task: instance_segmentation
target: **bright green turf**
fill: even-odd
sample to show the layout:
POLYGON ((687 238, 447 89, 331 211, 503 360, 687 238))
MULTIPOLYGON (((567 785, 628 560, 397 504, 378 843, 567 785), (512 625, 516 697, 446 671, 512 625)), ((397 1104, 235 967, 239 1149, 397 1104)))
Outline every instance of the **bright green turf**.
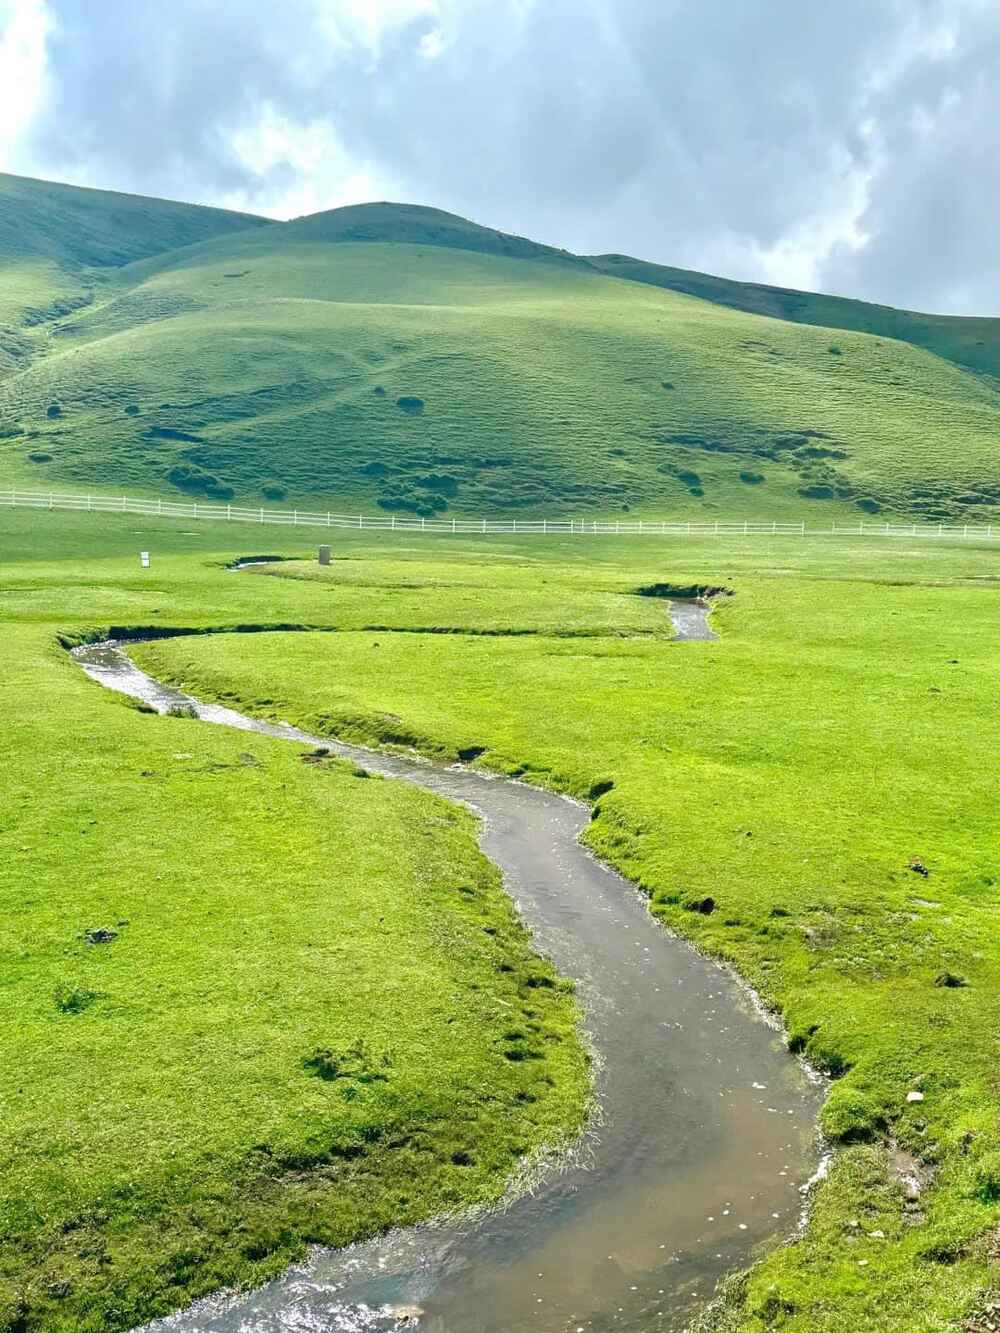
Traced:
POLYGON ((137 650, 144 664, 202 694, 234 699, 253 711, 372 741, 406 734, 430 753, 450 755, 470 744, 488 747, 480 763, 581 795, 598 779, 615 781, 588 830, 587 842, 649 891, 656 916, 736 966, 782 1012, 796 1046, 838 1076, 823 1116, 827 1130, 845 1141, 803 1240, 766 1258, 717 1318, 739 1330, 945 1330, 982 1305, 995 1280, 987 1237, 1000 1222, 999 949, 995 928, 1000 899, 995 763, 998 740, 995 633, 1000 551, 919 543, 703 542, 413 543, 348 539, 329 573, 294 565, 238 576, 270 589, 275 613, 295 606, 299 586, 326 589, 332 619, 345 630, 364 622, 358 592, 370 598, 369 618, 402 629, 421 622, 402 589, 422 585, 439 620, 453 595, 471 627, 540 624, 539 603, 563 596, 570 624, 578 598, 621 595, 647 582, 723 582, 737 593, 715 610, 718 644, 671 645, 657 638, 379 634, 379 672, 371 673, 371 634, 226 636, 159 642, 137 650), (890 1136, 936 1173, 920 1206, 908 1212, 884 1145, 890 1136), (684 900, 709 895, 718 905, 709 917, 683 910, 684 900), (909 867, 914 857, 930 868, 926 880, 909 867), (935 985, 947 973, 967 985, 935 985))
MULTIPOLYGON (((517 1148, 563 1132, 579 1112, 583 1067, 572 1041, 551 1045, 555 1089, 526 1106, 491 1055, 502 992, 476 944, 480 910, 504 922, 501 950, 526 948, 469 840, 467 820, 444 823, 441 803, 406 789, 300 764, 289 746, 139 714, 82 679, 53 642, 58 630, 127 626, 316 625, 343 632, 173 639, 136 650, 153 667, 250 708, 368 739, 404 734, 432 754, 487 744, 485 762, 576 793, 613 778, 588 835, 591 845, 649 889, 657 916, 732 962, 775 1004, 814 1060, 845 1068, 824 1117, 831 1132, 875 1134, 841 1151, 802 1241, 767 1257, 716 1318, 733 1330, 948 1330, 985 1302, 994 1277, 987 1238, 1000 1222, 998 1027, 995 600, 1000 589, 1000 551, 931 541, 480 539, 339 534, 329 572, 308 565, 301 535, 199 526, 17 511, 0 515, 10 754, 2 773, 10 993, 3 1065, 22 1074, 4 1109, 1 1149, 19 1165, 2 1173, 9 1283, 25 1279, 34 1326, 79 1328, 82 1309, 115 1325, 227 1278, 271 1272, 305 1235, 335 1238, 496 1189, 517 1148), (393 1081, 335 1109, 298 1063, 305 1049, 359 1035, 394 1054, 393 1081), (418 1156, 381 1139, 357 1167, 338 1165, 334 1192, 322 1170, 283 1180, 280 1165, 351 1133, 357 1111, 419 1121, 429 1107, 443 1119, 417 1134, 418 1156), (715 612, 719 644, 672 645, 662 638, 663 606, 633 589, 659 581, 725 583, 737 592, 715 612), (907 1223, 899 1186, 888 1169, 883 1126, 938 1170, 919 1212, 907 1223), (430 995, 465 997, 399 1016, 394 987, 416 968, 430 995), (479 1165, 474 1175, 449 1163, 471 1095, 479 1165), (300 563, 229 575, 225 560, 266 551, 297 557, 300 563), (57 1012, 57 985, 108 992, 80 1015, 57 1012), (463 870, 482 887, 470 909, 432 891, 463 870), (79 930, 128 918, 120 938, 102 952, 75 939, 79 930), (330 908, 329 867, 353 905, 350 936, 330 908), (483 1097, 499 1096, 505 1134, 488 1142, 483 1097), (719 905, 709 918, 684 911, 675 899, 709 892, 719 905), (401 968, 386 970, 372 883, 401 968), (260 1141, 279 1146, 267 1169, 246 1151, 260 1141), (405 631, 378 631, 380 674, 371 673, 372 623, 405 631), (966 988, 935 987, 943 970, 968 980, 966 988), (482 1010, 467 1005, 469 981, 481 985, 482 1010), (474 629, 476 634, 407 634, 427 628, 474 629), (431 1072, 407 1051, 435 1050, 431 1072), (907 867, 916 855, 931 869, 926 881, 907 867), (139 570, 138 549, 152 549, 153 568, 139 570), (918 1079, 926 1101, 906 1105, 918 1079)), ((544 1021, 564 1033, 571 1014, 556 995, 544 1021)))
MULTIPOLYGON (((471 815, 405 784, 362 777, 346 763, 302 764, 300 747, 186 720, 145 715, 87 680, 56 641, 115 623, 289 619, 281 585, 226 574, 237 534, 79 521, 54 524, 18 513, 1 517, 4 752, 0 775, 0 989, 0 1329, 72 1332, 123 1329, 231 1281, 256 1281, 279 1270, 311 1241, 340 1244, 387 1226, 496 1196, 536 1148, 562 1140, 579 1126, 587 1094, 586 1061, 574 1032, 575 1005, 564 989, 526 984, 549 966, 535 957, 491 866, 476 850, 471 815), (344 1052, 361 1042, 345 1077, 325 1082, 304 1064, 318 1049, 344 1052), (538 1060, 505 1059, 511 1014, 537 1034, 538 1060), (155 550, 154 570, 136 579, 139 543, 155 550), (99 926, 118 930, 110 943, 87 944, 82 933, 99 926)), ((328 623, 329 593, 292 584, 297 612, 314 623, 328 623)))
MULTIPOLYGON (((581 513, 830 519, 862 508, 941 521, 1000 518, 1000 394, 993 380, 953 364, 943 343, 925 351, 904 341, 762 317, 639 282, 607 277, 588 262, 439 213, 400 205, 367 205, 279 225, 256 226, 166 251, 161 231, 145 245, 150 256, 107 271, 88 304, 35 330, 11 325, 0 370, 0 475, 7 484, 190 494, 336 508, 378 505, 410 511, 581 513)), ((9 291, 23 304, 50 258, 40 244, 31 254, 12 253, 9 291)))

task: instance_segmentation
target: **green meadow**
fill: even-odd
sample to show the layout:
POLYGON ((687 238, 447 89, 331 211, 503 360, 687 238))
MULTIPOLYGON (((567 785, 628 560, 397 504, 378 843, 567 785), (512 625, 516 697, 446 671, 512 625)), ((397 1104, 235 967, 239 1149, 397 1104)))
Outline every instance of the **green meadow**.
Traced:
POLYGON ((124 1330, 228 1283, 261 1281, 317 1243, 342 1244, 398 1223, 495 1199, 541 1148, 557 1147, 579 1128, 588 1100, 587 1060, 575 1034, 576 1002, 532 949, 493 868, 477 850, 472 815, 402 783, 381 780, 338 760, 303 763, 304 747, 144 713, 88 681, 60 644, 103 624, 182 617, 204 625, 229 612, 234 592, 246 616, 273 615, 272 584, 253 584, 220 569, 217 534, 143 533, 158 554, 153 580, 134 579, 136 534, 74 523, 44 531, 17 518, 0 532, 5 742, 0 827, 0 894, 6 926, 2 943, 0 1043, 0 1327, 11 1330, 124 1330), (533 1036, 537 1059, 514 1062, 506 1035, 514 1023, 533 1036))
POLYGON ((12 511, 0 521, 7 747, 0 843, 6 921, 2 1049, 4 1115, 0 1123, 3 1318, 10 1329, 119 1329, 227 1282, 261 1280, 315 1240, 333 1243, 498 1194, 538 1146, 566 1141, 583 1118, 588 1084, 569 987, 528 987, 537 960, 462 812, 399 783, 363 777, 342 761, 303 764, 297 746, 141 712, 86 680, 61 645, 120 629, 191 630, 134 648, 143 667, 200 695, 332 736, 412 748, 441 759, 481 746, 480 765, 592 801, 586 843, 640 886, 661 923, 737 969, 782 1016, 790 1045, 832 1077, 821 1125, 836 1151, 803 1234, 733 1281, 705 1326, 724 1330, 962 1330, 1000 1298, 1000 999, 996 632, 1000 553, 996 546, 904 539, 474 539, 338 533, 332 566, 321 571, 298 533, 215 527, 12 511), (717 643, 672 643, 663 598, 636 595, 654 585, 727 587, 712 611, 717 643), (503 1035, 513 1006, 549 1038, 542 1063, 505 1060, 503 1035), (233 557, 268 553, 287 560, 237 574, 224 569, 233 557))

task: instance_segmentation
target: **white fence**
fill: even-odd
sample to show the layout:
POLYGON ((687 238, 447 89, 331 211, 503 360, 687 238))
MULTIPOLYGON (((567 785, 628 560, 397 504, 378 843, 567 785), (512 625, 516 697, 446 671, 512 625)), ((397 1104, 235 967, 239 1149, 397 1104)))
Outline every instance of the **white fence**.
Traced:
POLYGON ((124 496, 72 495, 11 489, 0 492, 0 507, 118 513, 187 520, 205 520, 363 530, 492 535, 592 535, 735 536, 742 535, 943 537, 983 540, 994 540, 993 525, 892 524, 862 521, 813 527, 803 522, 744 520, 699 521, 481 518, 421 518, 396 514, 356 515, 206 503, 135 499, 124 496))

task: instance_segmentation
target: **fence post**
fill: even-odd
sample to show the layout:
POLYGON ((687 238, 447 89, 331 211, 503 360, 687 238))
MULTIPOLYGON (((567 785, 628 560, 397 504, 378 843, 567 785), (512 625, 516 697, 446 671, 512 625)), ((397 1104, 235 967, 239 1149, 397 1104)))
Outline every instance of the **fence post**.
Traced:
POLYGON ((49 505, 51 511, 54 507, 54 499, 53 494, 50 490, 49 505))
POLYGON ((231 504, 227 504, 227 521, 231 519, 232 515, 231 514, 231 508, 232 508, 231 504))
POLYGON ((197 510, 197 502, 193 502, 193 519, 197 519, 198 515, 197 510))
POLYGON ((517 530, 516 527, 516 516, 512 521, 512 530, 515 535, 517 530))
MULTIPOLYGON (((88 493, 87 500, 87 505, 88 511, 92 511, 92 497, 88 493)), ((160 503, 162 506, 162 501, 160 503)))
POLYGON ((260 521, 262 525, 264 521, 264 511, 262 506, 260 509, 260 521))
POLYGON ((968 536, 968 525, 966 524, 963 531, 963 535, 966 539, 968 536))
POLYGON ((543 519, 543 534, 547 534, 547 519, 543 519))
POLYGON ((330 527, 331 525, 331 515, 329 511, 328 510, 327 519, 327 526, 330 527))
POLYGON ((363 516, 359 514, 358 519, 358 526, 361 530, 363 526, 363 516))
POLYGON ((776 524, 776 520, 772 522, 772 535, 776 535, 776 530, 777 526, 776 524))
POLYGON ((391 530, 395 532, 396 520, 395 513, 391 517, 391 530))
POLYGON ((456 531, 456 519, 453 515, 452 524, 452 529, 453 535, 456 531))
POLYGON ((426 521, 424 517, 421 517, 421 529, 422 533, 425 529, 425 527, 426 521))
POLYGON ((293 512, 293 525, 297 525, 297 508, 293 512))
POLYGON ((748 535, 748 520, 744 520, 744 536, 748 535))

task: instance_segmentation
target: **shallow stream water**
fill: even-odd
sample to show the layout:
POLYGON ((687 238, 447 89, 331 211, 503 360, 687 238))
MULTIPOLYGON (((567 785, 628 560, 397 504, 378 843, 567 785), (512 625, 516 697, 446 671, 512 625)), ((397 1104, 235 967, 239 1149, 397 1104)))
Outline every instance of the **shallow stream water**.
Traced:
POLYGON ((263 723, 217 705, 200 703, 142 674, 116 643, 76 648, 73 655, 92 679, 165 710, 178 704, 193 705, 203 720, 335 751, 370 770, 415 783, 471 807, 481 817, 481 848, 502 870, 506 887, 541 950, 576 981, 597 1068, 597 1114, 577 1147, 542 1171, 529 1189, 493 1210, 398 1231, 339 1251, 320 1250, 273 1282, 250 1293, 220 1295, 149 1327, 159 1333, 288 1333, 321 1330, 365 1332, 410 1327, 431 1333, 559 1333, 576 1330, 680 1330, 724 1273, 748 1263, 758 1245, 794 1233, 803 1207, 802 1190, 817 1162, 815 1123, 822 1091, 788 1052, 737 980, 657 925, 633 886, 589 855, 577 841, 590 816, 587 807, 522 783, 341 745, 283 724, 263 723))

